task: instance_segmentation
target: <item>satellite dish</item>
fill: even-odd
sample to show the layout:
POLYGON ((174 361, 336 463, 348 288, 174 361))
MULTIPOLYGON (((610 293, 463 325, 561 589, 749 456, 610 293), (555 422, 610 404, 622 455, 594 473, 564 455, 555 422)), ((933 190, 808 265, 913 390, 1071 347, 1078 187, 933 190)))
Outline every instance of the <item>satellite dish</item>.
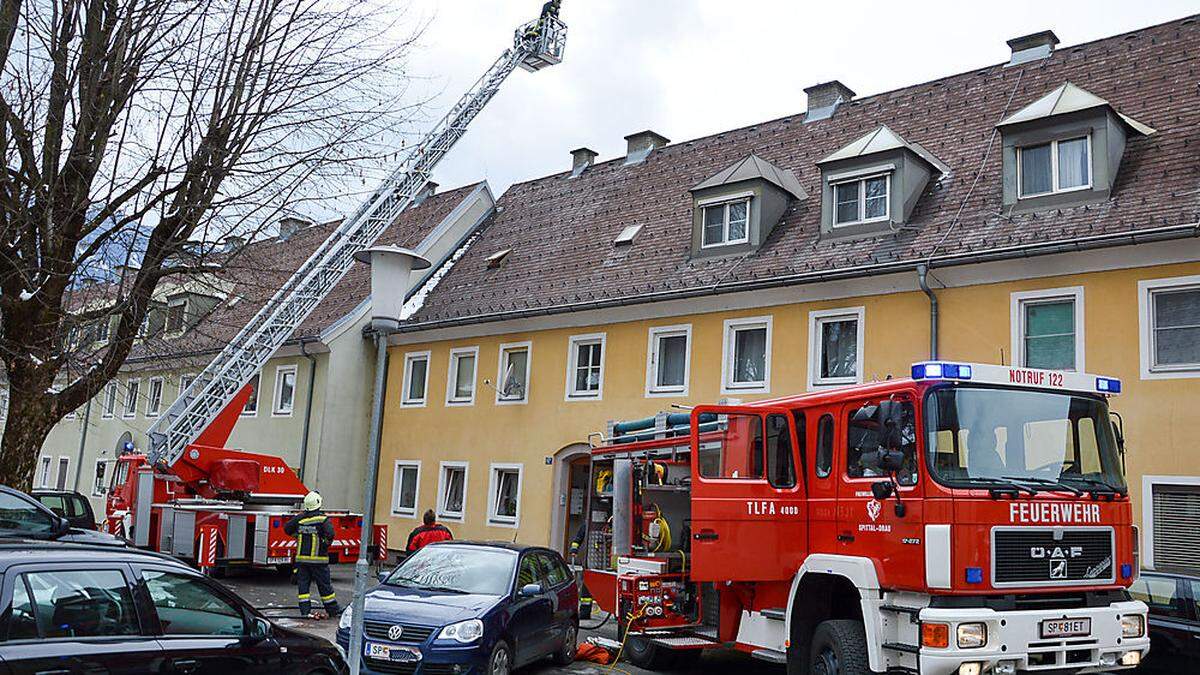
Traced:
POLYGON ((116 444, 114 455, 118 457, 121 455, 136 451, 136 447, 132 438, 131 432, 127 431, 121 435, 116 444))

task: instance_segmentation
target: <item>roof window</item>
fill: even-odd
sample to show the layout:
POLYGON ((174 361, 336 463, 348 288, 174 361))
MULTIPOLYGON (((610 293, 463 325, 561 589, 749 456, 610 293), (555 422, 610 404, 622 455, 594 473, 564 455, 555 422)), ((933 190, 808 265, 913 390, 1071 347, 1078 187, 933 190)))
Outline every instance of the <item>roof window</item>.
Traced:
POLYGON ((506 258, 511 252, 512 248, 506 248, 495 252, 486 258, 487 267, 492 269, 500 267, 500 266, 506 258))
POLYGON ((626 226, 618 235, 614 241, 614 245, 628 245, 632 244, 635 238, 640 232, 645 225, 641 224, 640 224, 626 226))
POLYGON ((691 189, 694 200, 693 255, 726 254, 744 252, 761 246, 786 211, 792 199, 803 200, 808 196, 792 171, 783 169, 756 155, 752 154, 737 161, 703 181, 691 189))

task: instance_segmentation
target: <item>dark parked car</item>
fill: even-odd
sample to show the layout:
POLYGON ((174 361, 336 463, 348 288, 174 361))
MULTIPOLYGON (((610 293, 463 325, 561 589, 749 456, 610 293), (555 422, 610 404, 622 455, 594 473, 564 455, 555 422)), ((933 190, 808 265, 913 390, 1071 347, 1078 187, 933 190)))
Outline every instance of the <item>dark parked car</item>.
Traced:
POLYGON ((82 529, 72 526, 69 520, 56 514, 32 496, 6 486, 0 486, 0 539, 11 537, 74 543, 83 543, 112 546, 126 546, 128 542, 115 536, 90 529, 82 529))
POLYGON ((1149 608, 1149 633, 1151 640, 1151 649, 1141 669, 1150 672, 1172 673, 1195 672, 1196 664, 1200 662, 1200 583, 1200 577, 1152 572, 1143 572, 1141 576, 1130 588, 1131 595, 1147 604, 1149 608))
POLYGON ((59 516, 67 519, 72 527, 89 530, 96 530, 96 519, 89 499, 77 492, 66 490, 42 489, 34 489, 29 494, 59 516))
MULTIPOLYGON (((367 594, 364 615, 364 673, 414 673, 418 667, 424 675, 448 675, 473 668, 494 675, 507 675, 512 669, 550 656, 564 666, 574 659, 578 627, 578 589, 573 575, 559 554, 547 548, 503 543, 444 542, 429 545, 410 556, 382 579, 382 583, 367 594)), ((341 618, 336 640, 348 651, 352 612, 345 611, 341 618)))
POLYGON ((134 549, 48 542, 0 540, 0 672, 16 675, 39 673, 184 673, 204 675, 344 674, 346 667, 335 646, 323 639, 276 626, 227 589, 172 558, 134 549))

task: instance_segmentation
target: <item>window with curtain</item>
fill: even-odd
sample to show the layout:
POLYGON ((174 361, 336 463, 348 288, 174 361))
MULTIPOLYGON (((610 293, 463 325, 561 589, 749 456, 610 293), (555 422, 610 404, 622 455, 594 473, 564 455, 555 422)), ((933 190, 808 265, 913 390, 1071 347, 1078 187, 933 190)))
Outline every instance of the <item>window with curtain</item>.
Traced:
POLYGON ((250 389, 250 394, 245 404, 241 414, 243 415, 252 416, 256 414, 257 410, 258 396, 258 392, 260 380, 260 375, 256 373, 251 379, 249 383, 250 389))
POLYGON ((655 389, 661 391, 682 390, 685 385, 688 353, 688 336, 684 333, 668 333, 657 335, 655 342, 655 374, 654 379, 655 389))
POLYGON ((1062 370, 1076 370, 1075 335, 1075 301, 1071 297, 1041 301, 1027 301, 1022 303, 1024 367, 1062 370))
POLYGON ((704 247, 748 242, 748 220, 750 204, 750 198, 720 204, 709 205, 702 208, 702 218, 703 222, 702 243, 704 247))
POLYGON ((442 479, 443 491, 440 511, 439 515, 454 518, 462 519, 464 508, 466 470, 465 466, 444 466, 442 479))
POLYGON ((502 374, 500 380, 502 384, 499 394, 499 400, 506 401, 526 401, 528 384, 529 366, 529 348, 525 346, 517 347, 503 348, 501 355, 502 374))
POLYGON ((879 175, 835 184, 833 185, 835 201, 834 226, 885 219, 889 214, 889 202, 890 180, 889 175, 879 175))
POLYGON ((421 405, 425 403, 426 395, 429 358, 428 354, 411 354, 406 356, 405 367, 405 374, 402 405, 421 405))
POLYGON ((473 401, 474 395, 476 356, 475 351, 466 351, 451 354, 451 371, 450 402, 464 403, 473 401))
POLYGON ((767 376, 767 356, 768 328, 765 322, 728 325, 726 341, 727 377, 726 388, 735 389, 740 388, 747 389, 760 388, 765 385, 767 376))
POLYGON ((601 338, 582 338, 572 340, 571 369, 572 380, 569 395, 574 398, 596 398, 600 393, 602 368, 601 363, 603 346, 601 338))
POLYGON ((854 318, 834 318, 820 320, 819 379, 824 380, 854 379, 857 375, 858 347, 858 321, 854 318))
POLYGON ((417 504, 417 493, 419 473, 419 464, 413 463, 397 462, 394 479, 395 491, 393 510, 394 514, 411 516, 415 515, 417 504))
POLYGON ((493 468, 493 486, 494 492, 491 513, 491 520, 513 524, 516 520, 519 510, 519 491, 520 473, 518 469, 512 468, 493 468))
POLYGON ((1167 289, 1153 291, 1150 296, 1153 346, 1153 367, 1165 370, 1196 367, 1200 366, 1200 286, 1189 288, 1167 289))
POLYGON ((1020 193, 1022 197, 1027 197, 1085 188, 1090 185, 1090 140, 1087 136, 1019 148, 1020 193))
POLYGON ((127 388, 123 412, 123 416, 130 419, 136 415, 137 403, 139 395, 140 385, 140 380, 131 379, 127 381, 127 388))

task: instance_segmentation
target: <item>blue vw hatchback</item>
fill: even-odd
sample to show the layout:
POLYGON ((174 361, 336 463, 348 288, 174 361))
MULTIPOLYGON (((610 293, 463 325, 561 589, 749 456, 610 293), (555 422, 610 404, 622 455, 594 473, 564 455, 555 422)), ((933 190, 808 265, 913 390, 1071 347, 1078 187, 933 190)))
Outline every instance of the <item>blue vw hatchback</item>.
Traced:
MULTIPOLYGON (((428 545, 401 563, 365 598, 363 672, 414 675, 452 675, 474 673, 505 675, 516 668, 549 656, 564 665, 574 660, 577 639, 579 592, 573 575, 559 554, 546 548, 513 544, 446 541, 428 545)), ((350 611, 341 615, 336 641, 349 651, 350 611)))

